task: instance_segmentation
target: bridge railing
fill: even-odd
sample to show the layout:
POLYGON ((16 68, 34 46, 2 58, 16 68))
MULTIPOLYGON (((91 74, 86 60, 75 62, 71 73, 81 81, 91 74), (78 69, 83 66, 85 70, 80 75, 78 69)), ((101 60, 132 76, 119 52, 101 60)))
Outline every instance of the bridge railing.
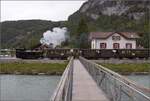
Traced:
POLYGON ((73 57, 71 57, 69 62, 62 76, 58 85, 51 98, 50 101, 71 101, 72 97, 72 89, 73 75, 73 57))
POLYGON ((117 73, 114 72, 102 66, 92 62, 82 57, 79 57, 80 60, 84 66, 96 82, 99 87, 105 92, 107 96, 110 100, 111 101, 150 101, 150 97, 144 94, 140 89, 136 87, 136 85, 126 79, 122 76, 117 73))

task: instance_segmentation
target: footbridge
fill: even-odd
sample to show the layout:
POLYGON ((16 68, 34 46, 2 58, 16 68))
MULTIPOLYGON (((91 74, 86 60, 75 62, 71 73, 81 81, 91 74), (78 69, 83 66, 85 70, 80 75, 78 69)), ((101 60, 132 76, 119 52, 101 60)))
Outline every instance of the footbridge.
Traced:
POLYGON ((150 93, 149 89, 147 90, 148 93, 146 93, 145 94, 143 89, 127 79, 120 75, 102 66, 92 62, 82 57, 79 57, 79 59, 73 59, 73 56, 70 60, 69 63, 66 68, 56 89, 50 100, 51 101, 150 101, 150 96, 147 94, 150 93))

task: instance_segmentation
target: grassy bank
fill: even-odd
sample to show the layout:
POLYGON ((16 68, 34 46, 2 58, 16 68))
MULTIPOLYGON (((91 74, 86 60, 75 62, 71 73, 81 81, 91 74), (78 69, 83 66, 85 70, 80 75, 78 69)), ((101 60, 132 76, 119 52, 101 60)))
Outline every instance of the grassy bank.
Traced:
POLYGON ((137 64, 130 63, 128 64, 99 64, 107 68, 112 70, 121 74, 133 74, 131 73, 140 74, 149 73, 150 71, 150 64, 149 63, 145 63, 137 64))
POLYGON ((20 62, 17 62, 13 63, 0 63, 0 73, 3 74, 19 74, 34 75, 42 74, 51 75, 61 75, 65 69, 66 65, 67 67, 67 62, 63 63, 26 63, 20 62))

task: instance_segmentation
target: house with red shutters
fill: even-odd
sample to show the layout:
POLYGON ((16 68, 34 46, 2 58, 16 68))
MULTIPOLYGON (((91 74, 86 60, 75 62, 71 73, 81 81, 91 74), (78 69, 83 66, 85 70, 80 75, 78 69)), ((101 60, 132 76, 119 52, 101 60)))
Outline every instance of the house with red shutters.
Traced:
POLYGON ((137 38, 139 38, 138 34, 133 32, 91 32, 89 37, 91 41, 91 49, 136 49, 137 47, 137 38))

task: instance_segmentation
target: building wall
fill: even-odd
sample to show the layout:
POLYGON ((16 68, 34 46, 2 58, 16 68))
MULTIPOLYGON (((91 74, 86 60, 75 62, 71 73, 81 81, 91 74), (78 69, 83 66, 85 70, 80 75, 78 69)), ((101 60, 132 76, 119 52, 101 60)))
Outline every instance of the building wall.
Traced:
POLYGON ((126 43, 131 43, 132 45, 132 49, 136 49, 136 40, 131 39, 133 40, 131 40, 127 39, 120 35, 116 33, 114 34, 108 38, 106 39, 92 39, 91 46, 92 49, 100 49, 100 43, 106 43, 107 44, 106 49, 113 49, 113 43, 119 43, 120 45, 120 49, 126 49, 126 43), (122 38, 119 40, 112 40, 112 36, 119 36, 122 38))

